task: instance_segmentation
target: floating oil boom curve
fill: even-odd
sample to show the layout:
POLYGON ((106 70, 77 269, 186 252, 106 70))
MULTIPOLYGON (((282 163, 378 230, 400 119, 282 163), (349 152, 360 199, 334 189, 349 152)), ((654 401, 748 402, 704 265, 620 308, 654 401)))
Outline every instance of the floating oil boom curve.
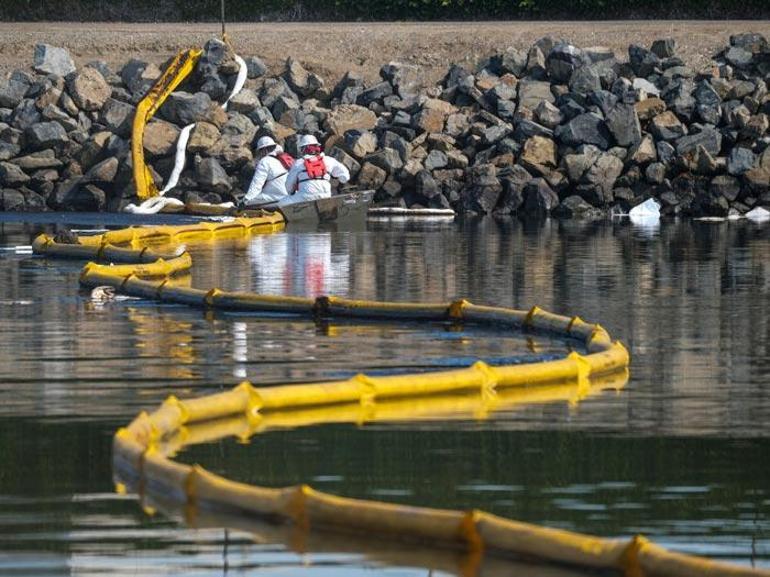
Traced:
POLYGON ((363 301, 324 296, 317 299, 273 296, 176 286, 171 276, 188 270, 192 263, 188 253, 169 250, 168 245, 189 240, 238 237, 281 229, 284 219, 278 214, 265 217, 176 227, 131 228, 80 238, 80 244, 59 244, 43 234, 32 243, 35 252, 52 256, 88 258, 126 263, 119 265, 86 264, 79 281, 89 287, 108 285, 125 294, 204 308, 286 313, 326 317, 453 321, 546 332, 583 341, 588 354, 573 352, 563 359, 519 365, 491 366, 480 361, 465 369, 402 375, 378 376, 357 375, 344 381, 257 387, 244 382, 230 391, 183 401, 171 396, 155 412, 142 414, 115 434, 113 448, 114 466, 119 475, 133 477, 143 495, 155 495, 182 503, 189 512, 201 506, 291 522, 300 530, 325 528, 391 537, 464 550, 467 557, 463 574, 476 575, 484 555, 512 555, 635 577, 770 576, 770 571, 728 564, 668 551, 639 536, 629 540, 601 538, 512 521, 479 511, 440 510, 337 497, 318 492, 305 485, 280 489, 257 487, 231 481, 203 469, 173 462, 172 440, 187 439, 189 429, 235 419, 246 420, 249 432, 260 429, 260 423, 279 422, 301 424, 301 412, 330 410, 326 416, 315 413, 314 422, 333 422, 341 407, 357 406, 366 414, 389 404, 450 396, 477 397, 481 407, 492 408, 510 391, 569 385, 581 399, 601 380, 618 376, 624 383, 630 356, 620 342, 613 342, 605 329, 578 318, 552 314, 535 307, 527 311, 476 305, 463 300, 450 303, 430 304, 363 301))

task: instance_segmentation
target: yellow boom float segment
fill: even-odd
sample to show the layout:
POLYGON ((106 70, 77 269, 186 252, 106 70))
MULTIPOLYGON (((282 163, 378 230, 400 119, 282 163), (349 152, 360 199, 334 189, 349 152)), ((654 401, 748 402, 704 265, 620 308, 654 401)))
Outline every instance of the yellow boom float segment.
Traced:
POLYGON ((178 53, 172 61, 147 94, 137 106, 133 123, 131 144, 134 179, 137 197, 142 201, 158 195, 158 189, 144 159, 143 138, 145 126, 154 115, 162 104, 175 88, 192 72, 202 53, 200 49, 192 49, 178 53))
POLYGON ((170 459, 184 446, 233 434, 243 439, 265 429, 327 423, 429 418, 469 410, 478 417, 516 402, 579 401, 596 388, 621 388, 628 377, 629 352, 599 325, 533 308, 526 311, 477 305, 464 300, 435 304, 362 301, 325 296, 314 299, 260 295, 171 285, 168 277, 191 266, 189 255, 166 251, 171 257, 148 263, 148 246, 166 245, 191 239, 229 238, 278 229, 284 224, 279 214, 260 218, 174 227, 131 228, 79 239, 81 244, 64 245, 42 235, 33 244, 34 251, 52 256, 97 257, 104 261, 117 254, 123 264, 134 258, 135 266, 86 264, 80 282, 86 286, 109 285, 126 294, 201 307, 339 317, 472 322, 479 324, 547 332, 583 341, 588 354, 570 353, 565 359, 508 366, 491 366, 480 361, 465 369, 404 375, 372 376, 360 374, 343 381, 256 387, 246 381, 229 391, 183 401, 171 396, 152 414, 143 413, 113 436, 113 458, 116 472, 135 478, 143 498, 154 494, 179 501, 192 513, 200 505, 293 522, 300 531, 327 528, 381 535, 463 550, 469 557, 462 574, 476 575, 482 555, 511 555, 605 571, 628 577, 770 577, 768 570, 733 565, 668 551, 641 538, 607 539, 513 521, 478 511, 440 510, 340 497, 318 492, 305 485, 276 489, 236 483, 195 466, 176 463, 170 459))

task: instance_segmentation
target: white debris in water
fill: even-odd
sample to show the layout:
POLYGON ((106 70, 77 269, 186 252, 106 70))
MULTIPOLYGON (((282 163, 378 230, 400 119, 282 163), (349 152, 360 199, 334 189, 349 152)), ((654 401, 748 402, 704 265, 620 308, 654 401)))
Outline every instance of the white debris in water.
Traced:
POLYGON ((629 212, 629 216, 632 220, 635 218, 660 218, 660 203, 651 198, 633 208, 629 212))
POLYGON ((756 207, 750 211, 745 214, 745 217, 755 222, 767 222, 770 218, 770 211, 762 207, 756 207))

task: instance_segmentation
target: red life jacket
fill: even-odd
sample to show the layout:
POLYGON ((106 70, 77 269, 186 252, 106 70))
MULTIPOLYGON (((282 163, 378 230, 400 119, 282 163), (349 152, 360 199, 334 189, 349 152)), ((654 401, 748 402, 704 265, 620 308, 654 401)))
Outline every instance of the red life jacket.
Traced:
POLYGON ((287 170, 290 169, 294 162, 294 158, 289 154, 285 152, 280 153, 275 156, 287 170))
POLYGON ((327 172, 323 157, 319 155, 304 159, 304 167, 308 176, 307 180, 313 180, 324 179, 327 172))

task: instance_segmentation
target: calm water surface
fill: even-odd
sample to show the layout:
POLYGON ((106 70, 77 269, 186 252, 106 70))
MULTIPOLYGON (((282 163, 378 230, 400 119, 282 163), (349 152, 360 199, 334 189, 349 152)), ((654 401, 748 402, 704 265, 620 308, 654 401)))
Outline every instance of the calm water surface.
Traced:
MULTIPOLYGON (((513 400, 486 416, 469 411, 441 419, 332 425, 276 430, 252 437, 248 444, 231 439, 190 448, 179 457, 237 479, 275 487, 304 481, 331 493, 442 507, 478 507, 512 518, 610 536, 643 533, 670 548, 770 567, 770 227, 749 223, 665 223, 656 229, 627 224, 548 223, 527 227, 488 220, 461 224, 370 223, 365 231, 281 233, 240 242, 188 245, 194 257, 191 285, 296 295, 332 294, 378 300, 446 301, 460 296, 481 303, 528 308, 533 305, 599 322, 631 348, 631 380, 595 388, 582 401, 567 391, 530 405, 513 400)), ((114 494, 110 462, 110 435, 139 411, 154 407, 169 394, 202 395, 247 379, 262 384, 346 377, 360 371, 389 373, 468 365, 478 358, 495 364, 559 357, 579 345, 554 339, 437 323, 320 322, 239 314, 216 314, 133 299, 99 305, 78 289, 79 262, 36 258, 23 249, 45 225, 0 224, 0 575, 340 575, 413 576, 457 574, 459 561, 449 555, 321 536, 301 551, 278 528, 204 516, 192 528, 179 520, 177 511, 147 516, 135 497, 114 494)), ((564 573, 488 562, 483 574, 560 575, 564 573)))

